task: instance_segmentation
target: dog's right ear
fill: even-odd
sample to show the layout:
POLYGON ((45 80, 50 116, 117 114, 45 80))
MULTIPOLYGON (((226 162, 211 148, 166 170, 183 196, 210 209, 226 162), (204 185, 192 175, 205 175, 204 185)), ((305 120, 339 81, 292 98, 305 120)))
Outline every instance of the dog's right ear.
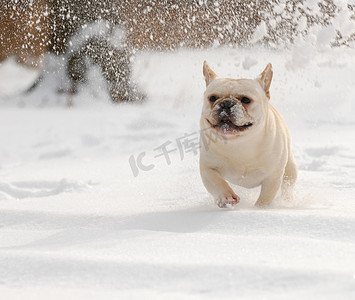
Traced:
POLYGON ((210 83, 212 81, 216 78, 218 77, 214 72, 209 66, 206 61, 204 61, 203 68, 203 74, 205 78, 206 84, 207 87, 210 83))
POLYGON ((266 67, 264 71, 261 73, 257 79, 263 88, 268 99, 270 99, 270 94, 269 90, 271 83, 273 75, 273 72, 271 63, 269 63, 266 67))

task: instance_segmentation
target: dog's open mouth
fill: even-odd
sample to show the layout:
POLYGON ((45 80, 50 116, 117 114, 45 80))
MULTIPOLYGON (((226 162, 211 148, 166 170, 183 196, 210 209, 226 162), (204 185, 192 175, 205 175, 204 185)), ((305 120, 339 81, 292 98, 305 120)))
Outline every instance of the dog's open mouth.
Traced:
POLYGON ((250 123, 247 123, 243 125, 239 126, 235 125, 230 119, 225 118, 221 120, 218 123, 214 125, 208 120, 208 121, 212 128, 213 128, 219 132, 225 134, 236 134, 244 131, 251 127, 254 124, 250 123))

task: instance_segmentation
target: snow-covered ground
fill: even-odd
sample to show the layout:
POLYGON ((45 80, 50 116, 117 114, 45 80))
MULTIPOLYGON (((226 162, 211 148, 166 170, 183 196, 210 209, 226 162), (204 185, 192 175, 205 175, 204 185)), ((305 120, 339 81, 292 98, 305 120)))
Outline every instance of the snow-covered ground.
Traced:
POLYGON ((142 53, 137 56, 134 69, 136 80, 149 97, 143 105, 111 105, 99 78, 95 78, 74 100, 74 107, 66 108, 64 96, 48 92, 46 85, 28 97, 19 94, 37 75, 19 68, 10 60, 0 67, 0 299, 302 299, 355 299, 355 58, 353 50, 339 49, 305 52, 300 49, 285 51, 269 51, 258 48, 250 49, 221 48, 201 51, 183 50, 172 53, 142 53), (271 87, 271 100, 284 115, 294 139, 294 152, 300 170, 295 202, 286 204, 277 199, 270 208, 258 209, 253 206, 259 191, 235 188, 242 201, 234 210, 222 210, 216 207, 200 180, 194 145, 198 140, 199 120, 204 82, 201 65, 205 58, 220 76, 241 77, 256 77, 270 61, 274 69, 274 77, 271 87), (158 147, 163 145, 169 150, 170 165, 158 147), (151 170, 145 171, 135 165, 145 152, 142 162, 151 170), (186 139, 190 140, 190 147, 182 147, 186 139))

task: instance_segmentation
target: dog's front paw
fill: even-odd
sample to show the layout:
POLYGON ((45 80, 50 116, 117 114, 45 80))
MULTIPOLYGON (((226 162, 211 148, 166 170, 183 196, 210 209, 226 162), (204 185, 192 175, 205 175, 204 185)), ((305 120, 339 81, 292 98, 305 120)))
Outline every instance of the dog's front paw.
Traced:
POLYGON ((216 200, 218 207, 223 208, 231 208, 237 204, 238 204, 240 200, 239 196, 234 193, 227 191, 229 192, 225 192, 219 196, 216 200))

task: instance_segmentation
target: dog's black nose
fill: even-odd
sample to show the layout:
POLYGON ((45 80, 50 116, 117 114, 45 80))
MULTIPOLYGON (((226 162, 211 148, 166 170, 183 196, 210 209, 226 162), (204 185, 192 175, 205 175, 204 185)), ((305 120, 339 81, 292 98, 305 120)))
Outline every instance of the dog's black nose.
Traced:
POLYGON ((220 105, 221 108, 231 108, 234 104, 235 103, 231 100, 225 100, 221 102, 220 105))

